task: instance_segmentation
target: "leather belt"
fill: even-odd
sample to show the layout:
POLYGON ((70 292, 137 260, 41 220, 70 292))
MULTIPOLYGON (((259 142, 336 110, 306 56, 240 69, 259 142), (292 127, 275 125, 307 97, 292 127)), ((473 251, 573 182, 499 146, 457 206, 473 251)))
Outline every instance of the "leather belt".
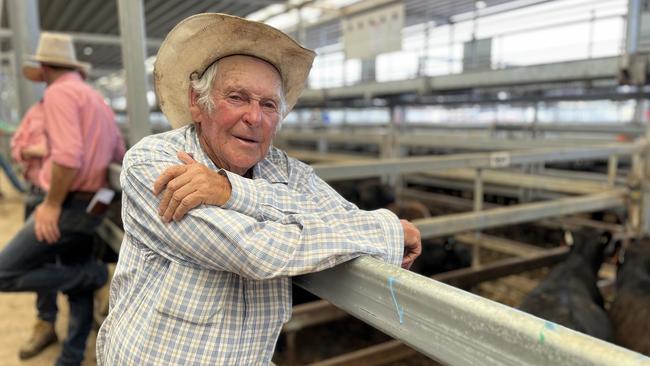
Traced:
POLYGON ((93 197, 96 193, 96 192, 73 191, 68 193, 67 198, 68 198, 80 201, 85 201, 89 202, 93 197))

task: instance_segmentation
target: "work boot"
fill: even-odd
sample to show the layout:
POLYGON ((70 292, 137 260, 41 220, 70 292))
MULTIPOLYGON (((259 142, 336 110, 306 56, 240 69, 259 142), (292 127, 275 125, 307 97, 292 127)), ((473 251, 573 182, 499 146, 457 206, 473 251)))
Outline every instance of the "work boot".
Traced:
POLYGON ((23 360, 31 358, 37 355, 50 345, 58 341, 55 331, 53 323, 38 319, 35 326, 32 334, 30 338, 20 349, 19 354, 19 358, 23 360))

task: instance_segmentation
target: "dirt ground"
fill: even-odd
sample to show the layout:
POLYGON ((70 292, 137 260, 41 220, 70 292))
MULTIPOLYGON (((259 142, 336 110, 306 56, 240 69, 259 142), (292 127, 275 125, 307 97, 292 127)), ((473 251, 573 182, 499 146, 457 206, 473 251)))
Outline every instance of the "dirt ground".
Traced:
MULTIPOLYGON (((60 340, 58 344, 51 346, 38 356, 26 361, 20 361, 18 357, 18 349, 29 337, 36 318, 35 295, 30 293, 26 294, 20 293, 0 293, 0 361, 3 366, 36 366, 53 365, 61 349, 61 340, 65 339, 67 331, 68 315, 67 299, 61 294, 58 299, 59 314, 56 324, 57 334, 60 340)), ((22 225, 24 208, 22 195, 13 189, 4 175, 0 173, 0 191, 4 195, 0 199, 0 248, 5 246, 22 225)), ((93 331, 89 339, 84 366, 96 366, 95 353, 95 340, 96 332, 93 331)))

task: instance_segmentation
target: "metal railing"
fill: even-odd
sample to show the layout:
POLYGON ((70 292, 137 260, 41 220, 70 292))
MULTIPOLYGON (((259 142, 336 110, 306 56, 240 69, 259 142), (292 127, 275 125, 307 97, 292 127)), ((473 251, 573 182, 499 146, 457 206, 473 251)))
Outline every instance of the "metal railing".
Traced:
MULTIPOLYGON (((560 364, 589 365, 650 365, 650 358, 577 332, 497 303, 368 257, 362 257, 331 269, 295 278, 296 283, 347 312, 432 358, 450 365, 480 364, 485 365, 537 365, 560 364)), ((323 179, 330 180, 435 171, 452 168, 495 168, 546 161, 565 161, 577 159, 601 159, 611 156, 638 154, 646 145, 640 142, 633 144, 604 144, 599 146, 554 148, 431 157, 399 158, 376 160, 345 161, 338 163, 314 165, 314 169, 323 179)), ((602 191, 588 194, 545 201, 436 217, 414 221, 424 238, 535 220, 569 214, 624 206, 628 192, 624 189, 608 188, 604 186, 602 191)), ((107 236, 119 241, 119 228, 108 225, 102 229, 107 236)), ((117 182, 115 175, 120 167, 112 166, 111 182, 117 182)))
POLYGON ((451 365, 650 365, 650 358, 580 333, 453 287, 387 264, 373 258, 363 257, 325 271, 296 278, 298 284, 367 323, 434 359, 451 365))

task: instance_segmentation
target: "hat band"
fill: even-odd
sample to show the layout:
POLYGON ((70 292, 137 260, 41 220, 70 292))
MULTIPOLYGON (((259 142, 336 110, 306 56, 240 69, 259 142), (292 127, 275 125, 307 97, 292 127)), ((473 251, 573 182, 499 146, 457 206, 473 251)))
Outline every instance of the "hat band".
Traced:
POLYGON ((76 68, 82 67, 78 60, 74 60, 67 58, 63 58, 51 56, 37 55, 33 57, 33 60, 43 63, 57 65, 66 66, 70 66, 76 68))

